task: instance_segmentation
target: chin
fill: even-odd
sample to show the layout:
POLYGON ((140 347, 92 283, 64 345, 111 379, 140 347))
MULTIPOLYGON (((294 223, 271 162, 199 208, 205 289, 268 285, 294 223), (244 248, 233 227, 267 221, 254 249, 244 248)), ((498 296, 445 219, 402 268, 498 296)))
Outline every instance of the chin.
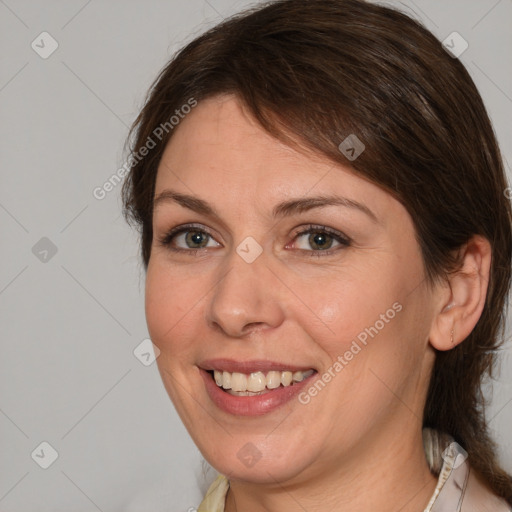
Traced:
POLYGON ((239 436, 227 439, 225 444, 215 443, 210 439, 207 445, 202 447, 201 452, 210 465, 233 481, 273 485, 297 479, 312 463, 314 458, 312 453, 303 451, 306 445, 310 451, 312 447, 297 438, 293 439, 288 438, 285 443, 278 435, 273 440, 271 434, 266 440, 264 436, 239 436))

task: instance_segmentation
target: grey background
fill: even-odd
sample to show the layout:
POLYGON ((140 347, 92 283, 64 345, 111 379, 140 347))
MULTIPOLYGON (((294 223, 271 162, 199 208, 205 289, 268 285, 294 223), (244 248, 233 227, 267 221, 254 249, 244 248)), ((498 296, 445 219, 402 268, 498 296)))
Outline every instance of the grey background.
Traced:
MULTIPOLYGON (((0 0, 0 141, 1 167, 0 210, 1 242, 0 291, 0 440, 0 511, 186 511, 198 505, 204 488, 214 475, 211 469, 203 480, 202 459, 181 424, 165 392, 155 365, 144 366, 132 353, 147 335, 143 303, 144 275, 138 259, 138 236, 123 223, 118 186, 100 201, 92 193, 123 165, 123 141, 153 79, 174 51, 207 28, 251 3, 231 0, 63 1, 0 0), (43 30, 49 32, 60 46, 51 56, 44 60, 30 46, 43 30), (51 456, 47 448, 30 455, 45 440, 58 452, 58 459, 46 470, 35 463, 51 456)), ((422 20, 442 40, 455 30, 469 42, 469 48, 461 57, 479 87, 494 123, 505 158, 512 163, 512 58, 512 0, 420 0, 398 3, 406 12, 422 20)), ((502 376, 495 384, 489 416, 505 467, 512 472, 512 348, 509 342, 503 355, 502 376)))

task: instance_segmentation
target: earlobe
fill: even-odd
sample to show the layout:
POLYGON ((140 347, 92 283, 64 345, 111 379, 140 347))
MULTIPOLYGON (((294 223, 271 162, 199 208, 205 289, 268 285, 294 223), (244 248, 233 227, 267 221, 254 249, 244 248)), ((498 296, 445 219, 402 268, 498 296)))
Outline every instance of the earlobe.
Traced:
POLYGON ((491 249, 489 241, 480 235, 475 235, 460 249, 460 259, 461 265, 460 270, 448 276, 448 281, 445 286, 438 288, 437 293, 439 301, 439 310, 433 319, 429 340, 431 345, 436 349, 442 351, 451 350, 467 338, 477 323, 482 313, 486 300, 491 261, 491 249))

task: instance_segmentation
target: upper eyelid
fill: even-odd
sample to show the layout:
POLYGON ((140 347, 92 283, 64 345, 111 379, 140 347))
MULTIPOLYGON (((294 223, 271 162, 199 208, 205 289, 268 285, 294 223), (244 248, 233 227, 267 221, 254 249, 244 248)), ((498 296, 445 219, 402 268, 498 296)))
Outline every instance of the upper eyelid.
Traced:
MULTIPOLYGON (((302 235, 314 230, 323 231, 332 235, 336 235, 349 240, 350 238, 342 232, 333 228, 319 224, 308 224, 308 225, 295 228, 293 236, 297 236, 302 235)), ((201 224, 193 223, 191 224, 185 224, 176 226, 168 230, 164 231, 164 236, 167 236, 171 234, 175 235, 188 230, 193 230, 202 231, 213 237, 210 228, 209 228, 201 224)))
MULTIPOLYGON (((170 241, 175 239, 178 235, 194 230, 205 233, 217 243, 221 244, 211 232, 208 227, 198 223, 192 223, 175 226, 167 231, 160 237, 157 238, 163 245, 170 245, 170 241)), ((352 239, 339 230, 318 224, 309 224, 295 229, 292 239, 292 243, 297 237, 306 235, 316 231, 320 232, 324 232, 338 239, 339 243, 346 245, 352 244, 352 239)), ((186 251, 198 250, 207 248, 187 249, 177 248, 186 251)), ((322 252, 320 251, 310 251, 304 250, 307 252, 322 252)))
POLYGON ((336 229, 321 225, 313 224, 308 224, 307 226, 303 226, 296 229, 298 230, 294 233, 294 237, 316 231, 320 232, 324 232, 329 234, 335 236, 348 240, 350 240, 350 238, 342 232, 336 229))
POLYGON ((206 226, 199 224, 194 223, 190 224, 179 225, 172 228, 164 231, 162 235, 158 238, 160 242, 162 242, 168 239, 174 238, 180 234, 185 233, 189 231, 193 231, 204 232, 218 243, 219 243, 216 238, 206 226))

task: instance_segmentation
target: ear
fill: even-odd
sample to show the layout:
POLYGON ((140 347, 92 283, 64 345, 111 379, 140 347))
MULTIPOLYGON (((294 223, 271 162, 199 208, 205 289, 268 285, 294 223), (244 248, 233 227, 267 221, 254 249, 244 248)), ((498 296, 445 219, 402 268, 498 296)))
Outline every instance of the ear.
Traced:
POLYGON ((459 251, 461 266, 460 270, 448 276, 448 283, 444 286, 439 286, 436 291, 438 299, 429 338, 430 344, 436 349, 442 351, 450 350, 467 338, 479 320, 485 304, 488 286, 492 253, 489 241, 480 235, 474 235, 459 251))

